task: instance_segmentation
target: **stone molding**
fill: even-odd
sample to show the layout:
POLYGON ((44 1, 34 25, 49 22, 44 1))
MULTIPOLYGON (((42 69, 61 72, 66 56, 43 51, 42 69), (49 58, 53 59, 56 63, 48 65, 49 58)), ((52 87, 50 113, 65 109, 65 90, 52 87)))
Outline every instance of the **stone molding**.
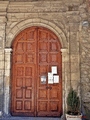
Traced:
POLYGON ((68 53, 69 52, 67 48, 62 48, 61 51, 63 54, 68 53))
MULTIPOLYGON (((3 16, 0 16, 0 23, 4 23, 3 24, 7 21, 6 16, 3 15, 3 16)), ((1 15, 1 12, 0 14, 1 15)))
POLYGON ((21 22, 14 26, 9 32, 6 38, 6 44, 7 46, 5 47, 11 47, 11 45, 16 35, 18 35, 20 31, 24 30, 26 28, 34 26, 41 26, 49 29, 56 34, 58 38, 59 38, 63 48, 67 48, 68 46, 67 40, 65 34, 63 32, 58 26, 51 22, 40 18, 34 18, 32 19, 28 19, 21 22))
POLYGON ((12 48, 5 48, 5 53, 11 53, 12 52, 12 48))
POLYGON ((5 76, 10 76, 10 62, 12 61, 10 61, 12 49, 10 48, 5 48, 5 76))
MULTIPOLYGON (((0 15, 5 15, 6 15, 7 7, 8 7, 9 1, 0 1, 0 15)), ((2 16, 0 16, 0 17, 1 17, 2 16)))

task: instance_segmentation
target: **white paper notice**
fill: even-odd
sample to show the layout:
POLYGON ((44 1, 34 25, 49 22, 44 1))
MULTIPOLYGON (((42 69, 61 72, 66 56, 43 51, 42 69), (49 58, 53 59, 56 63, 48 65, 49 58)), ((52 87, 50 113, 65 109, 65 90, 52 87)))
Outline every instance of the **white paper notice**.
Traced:
POLYGON ((57 66, 52 66, 51 70, 52 68, 52 74, 57 74, 57 66))
POLYGON ((59 83, 59 75, 54 75, 54 83, 59 83))
POLYGON ((48 73, 48 84, 53 84, 53 74, 52 73, 48 73))

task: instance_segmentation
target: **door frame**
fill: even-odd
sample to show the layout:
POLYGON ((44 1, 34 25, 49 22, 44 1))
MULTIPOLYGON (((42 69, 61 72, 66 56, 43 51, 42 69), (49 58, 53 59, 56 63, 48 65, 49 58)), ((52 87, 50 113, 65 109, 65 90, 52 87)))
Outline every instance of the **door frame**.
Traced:
MULTIPOLYGON (((52 52, 51 51, 55 53, 57 60, 53 63, 55 66, 56 62, 59 70, 58 71, 58 72, 60 80, 61 81, 57 84, 54 84, 54 87, 52 83, 52 87, 53 89, 51 90, 55 89, 56 86, 57 90, 57 94, 58 92, 57 100, 55 99, 57 98, 50 99, 49 103, 52 103, 53 101, 57 103, 58 103, 58 107, 57 111, 51 112, 53 111, 48 111, 49 113, 47 114, 50 116, 52 112, 52 116, 53 114, 57 116, 58 116, 62 114, 62 105, 61 107, 62 103, 62 72, 61 74, 62 69, 62 65, 61 62, 62 64, 61 52, 59 52, 59 49, 61 49, 61 44, 57 37, 53 32, 48 29, 47 29, 44 27, 31 27, 27 28, 20 32, 16 37, 13 42, 12 46, 13 52, 12 57, 11 61, 12 59, 11 73, 12 71, 11 78, 12 79, 11 86, 11 91, 14 93, 11 93, 11 98, 12 100, 11 105, 10 109, 11 107, 11 113, 14 115, 19 115, 26 114, 26 116, 30 116, 29 115, 30 114, 31 116, 32 112, 27 111, 23 113, 23 110, 16 110, 15 101, 20 102, 21 101, 20 98, 16 98, 15 96, 15 99, 13 94, 15 94, 17 89, 21 88, 22 84, 21 86, 16 86, 16 85, 14 86, 16 80, 13 75, 15 75, 16 74, 15 70, 17 69, 13 68, 17 66, 21 66, 25 67, 27 64, 30 64, 30 68, 32 65, 37 64, 37 61, 35 63, 31 62, 31 63, 29 61, 29 63, 23 61, 24 60, 25 60, 24 58, 22 59, 23 64, 18 63, 20 62, 15 63, 15 59, 14 61, 15 56, 19 55, 22 52, 18 53, 17 53, 18 51, 16 50, 20 47, 17 48, 16 44, 20 44, 21 42, 22 49, 26 51, 22 51, 24 52, 22 53, 26 55, 28 49, 26 50, 27 46, 26 48, 27 39, 26 38, 23 42, 22 39, 20 42, 18 39, 22 34, 23 32, 23 35, 26 35, 26 33, 34 31, 35 34, 35 37, 33 33, 33 37, 34 37, 36 38, 32 38, 36 48, 34 49, 33 49, 34 54, 36 55, 38 54, 35 54, 37 51, 40 52, 42 52, 38 50, 40 50, 39 45, 40 44, 42 43, 40 39, 39 41, 40 36, 39 36, 39 32, 43 33, 41 34, 42 36, 44 32, 45 34, 46 32, 46 36, 45 36, 47 39, 47 43, 49 46, 50 47, 50 45, 56 45, 56 48, 50 48, 52 49, 48 48, 45 48, 48 50, 44 52, 48 53, 50 55, 54 55, 50 53, 52 52), (22 46, 22 43, 25 42, 24 46, 22 46), (53 39, 55 40, 53 42, 52 38, 53 39), (48 33, 49 36, 47 36, 48 33), (37 35, 38 35, 37 38, 36 35, 37 35), (55 51, 54 49, 55 49, 57 50, 55 51), (37 44, 38 41, 38 46, 37 44), (27 114, 27 112, 28 112, 28 114, 28 115, 27 114), (51 43, 52 40, 52 44, 51 43), (25 46, 25 50, 24 48, 25 46), (58 100, 58 102, 56 101, 58 100), (24 66, 23 65, 24 63, 24 66), (14 87, 16 88, 13 88, 14 87)), ((40 92, 40 91, 39 87, 43 88, 42 87, 42 85, 40 86, 38 86, 39 82, 39 78, 38 76, 37 83, 37 87, 38 85, 37 91, 35 90, 36 92, 40 92)), ((44 112, 45 112, 45 115, 47 111, 37 111, 33 111, 33 113, 34 115, 37 112, 39 116, 40 112, 44 114, 44 112)), ((48 67, 51 66, 52 61, 52 59, 50 63, 50 58, 48 55, 48 59, 49 61, 47 63, 48 67)), ((41 99, 39 97, 34 100, 39 102, 41 102, 37 100, 41 99)), ((21 92, 26 92, 22 90, 26 90, 25 88, 23 89, 19 89, 23 91, 21 92)), ((32 108, 36 110, 34 105, 30 108, 34 107, 35 108, 32 108)), ((35 61, 37 57, 35 56, 34 55, 35 59, 35 61)), ((47 101, 43 101, 43 99, 40 100, 44 102, 45 102, 47 101)), ((52 108, 48 108, 50 109, 54 109, 53 106, 52 108)), ((31 43, 33 41, 27 41, 31 43)), ((32 104, 35 101, 31 101, 32 104)), ((39 107, 37 103, 37 108, 39 107)), ((37 66, 40 67, 40 64, 37 66)), ((36 84, 32 84, 34 85, 36 86, 36 84)), ((49 94, 50 91, 52 90, 48 91, 49 94)), ((35 81, 32 82, 36 83, 35 81)), ((35 95, 33 92, 32 95, 33 93, 35 97, 35 95)), ((20 95, 23 97, 25 96, 20 95)), ((37 74, 39 74, 38 71, 37 74)), ((17 75, 15 76, 19 77, 17 75)), ((33 89, 32 87, 31 91, 33 89)), ((44 89, 45 90, 47 91, 48 90, 44 89)), ((27 100, 26 97, 25 100, 27 100)), ((22 100, 23 102, 25 101, 23 100, 22 100)), ((45 66, 45 61, 44 64, 45 66)), ((32 49, 31 51, 32 53, 32 49)), ((37 53, 39 54, 41 53, 37 53)), ((41 59, 37 59, 39 60, 41 59)), ((50 85, 49 83, 48 85, 50 85)), ((47 86, 46 84, 45 86, 47 86)), ((36 89, 36 87, 34 88, 36 89)), ((46 45, 46 42, 45 43, 46 45)), ((38 61, 39 62, 41 61, 38 61)), ((49 70, 48 71, 49 73, 49 70)), ((35 79, 35 76, 34 77, 35 79)), ((55 109, 56 111, 56 108, 55 109)))
MULTIPOLYGON (((62 68, 62 72, 63 70, 62 75, 62 104, 63 102, 62 107, 62 111, 63 109, 62 114, 64 114, 66 109, 65 110, 66 106, 65 100, 66 101, 65 99, 66 93, 65 91, 67 89, 65 88, 66 86, 66 81, 67 77, 65 69, 66 66, 66 68, 69 67, 69 66, 64 63, 68 62, 64 60, 68 57, 68 54, 67 49, 61 49, 62 55, 62 65, 63 63, 62 68)), ((4 98, 4 113, 5 115, 9 115, 10 113, 10 108, 9 108, 11 103, 9 102, 11 102, 10 98, 11 100, 11 96, 10 92, 11 94, 10 89, 10 77, 9 79, 7 78, 6 78, 9 84, 8 86, 4 88, 4 93, 5 91, 4 98), (8 89, 5 89, 6 88, 8 89)), ((5 73, 6 77, 8 72, 8 74, 10 74, 11 62, 10 64, 11 61, 12 49, 10 48, 6 49, 5 50, 5 57, 7 61, 8 58, 8 62, 6 61, 5 64, 8 64, 9 69, 5 69, 5 70, 6 75, 5 73)))
MULTIPOLYGON (((31 19, 38 22, 36 24, 34 21, 33 25, 36 26, 40 26, 45 27, 49 29, 56 34, 56 35, 59 39, 62 45, 62 49, 59 51, 62 52, 62 104, 63 102, 62 107, 63 111, 62 111, 64 115, 66 108, 66 102, 67 90, 66 85, 67 85, 66 81, 68 80, 68 76, 70 79, 70 73, 69 75, 68 70, 65 68, 69 68, 69 64, 65 64, 68 63, 69 63, 68 45, 66 39, 65 35, 64 34, 60 28, 54 24, 50 22, 49 23, 45 20, 37 18, 39 19, 35 20, 37 19, 31 19), (67 72, 68 74, 66 74, 67 72), (56 29, 53 29, 54 28, 56 29)), ((16 24, 18 25, 14 27, 13 28, 9 33, 7 37, 7 39, 10 35, 11 36, 10 38, 8 42, 8 39, 6 40, 8 44, 6 46, 4 54, 5 60, 5 72, 4 83, 5 85, 7 80, 8 81, 8 85, 4 87, 4 111, 3 109, 4 114, 9 115, 10 113, 10 100, 11 98, 10 93, 11 95, 10 90, 10 86, 11 88, 10 83, 11 79, 10 78, 11 70, 10 72, 11 66, 11 60, 12 50, 11 46, 12 42, 14 39, 14 38, 16 35, 17 34, 24 29, 28 27, 32 26, 32 21, 30 24, 30 21, 27 21, 28 20, 24 21, 23 20, 22 25, 21 27, 21 23, 16 24), (17 26, 18 26, 20 27, 18 27, 19 29, 15 32, 13 33, 13 37, 12 35, 11 37, 12 30, 13 31, 15 31, 17 26), (27 25, 23 26, 25 23, 26 21, 26 24, 27 25), (8 64, 8 69, 7 67, 8 64)))

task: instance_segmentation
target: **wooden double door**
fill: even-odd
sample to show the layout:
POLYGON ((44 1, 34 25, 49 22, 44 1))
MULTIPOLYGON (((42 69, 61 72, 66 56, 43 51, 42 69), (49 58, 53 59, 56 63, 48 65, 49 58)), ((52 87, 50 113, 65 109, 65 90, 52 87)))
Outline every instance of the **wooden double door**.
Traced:
POLYGON ((31 27, 24 30, 17 35, 12 45, 13 52, 12 55, 12 59, 11 78, 11 104, 11 113, 12 115, 23 116, 60 116, 62 113, 62 72, 61 67, 62 69, 61 62, 61 55, 60 48, 61 50, 61 45, 58 39, 54 33, 47 29, 42 27, 31 27), (57 68, 57 75, 59 75, 59 82, 57 83, 51 83, 53 84, 48 83, 48 72, 51 72, 51 68, 52 66, 56 66, 57 68), (42 76, 45 76, 45 80, 43 83, 42 80, 42 76))

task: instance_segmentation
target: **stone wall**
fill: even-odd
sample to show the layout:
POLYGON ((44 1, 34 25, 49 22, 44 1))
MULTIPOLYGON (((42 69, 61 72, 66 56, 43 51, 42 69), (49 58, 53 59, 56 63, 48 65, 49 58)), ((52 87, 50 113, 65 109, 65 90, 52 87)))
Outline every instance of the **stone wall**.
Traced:
POLYGON ((81 58, 81 89, 82 101, 84 106, 89 108, 90 110, 90 27, 89 23, 87 23, 88 25, 83 26, 81 33, 81 37, 80 46, 81 50, 80 48, 81 58))
MULTIPOLYGON (((9 110, 9 99, 5 99, 8 98, 10 93, 9 94, 9 89, 10 83, 9 85, 10 77, 10 51, 7 53, 9 47, 9 51, 12 43, 14 38, 19 32, 27 27, 34 26, 41 26, 46 27, 50 29, 60 38, 60 42, 62 43, 62 52, 64 48, 65 49, 66 49, 65 53, 61 53, 63 54, 63 61, 62 65, 63 71, 62 70, 63 78, 62 76, 63 88, 63 97, 64 97, 63 101, 64 107, 66 102, 64 104, 64 101, 66 101, 67 92, 70 88, 71 86, 80 93, 81 92, 82 101, 83 101, 85 106, 89 107, 90 101, 90 54, 89 56, 90 50, 90 42, 89 37, 90 29, 89 25, 83 25, 83 21, 89 20, 89 15, 87 11, 89 11, 89 7, 87 10, 88 3, 86 1, 82 0, 55 0, 57 1, 51 0, 39 0, 37 1, 33 0, 29 2, 29 0, 24 2, 14 2, 14 0, 13 1, 13 2, 4 1, 0 1, 0 19, 1 17, 0 21, 0 51, 1 49, 0 56, 0 65, 1 63, 0 70, 0 79, 1 77, 0 86, 0 95, 4 96, 4 103, 6 104, 8 103, 4 108, 4 111, 7 115, 9 110), (6 52, 4 51, 5 49, 6 47, 6 52)), ((0 106, 0 110, 3 111, 1 104, 0 106)), ((0 98, 1 102, 2 104, 2 98, 1 100, 0 98)))
POLYGON ((81 34, 80 37, 80 65, 81 77, 80 75, 81 79, 81 90, 82 102, 83 106, 88 108, 90 111, 90 16, 89 14, 90 6, 87 0, 87 4, 86 4, 82 6, 81 7, 81 14, 82 20, 81 22, 82 26, 80 34, 81 34))

